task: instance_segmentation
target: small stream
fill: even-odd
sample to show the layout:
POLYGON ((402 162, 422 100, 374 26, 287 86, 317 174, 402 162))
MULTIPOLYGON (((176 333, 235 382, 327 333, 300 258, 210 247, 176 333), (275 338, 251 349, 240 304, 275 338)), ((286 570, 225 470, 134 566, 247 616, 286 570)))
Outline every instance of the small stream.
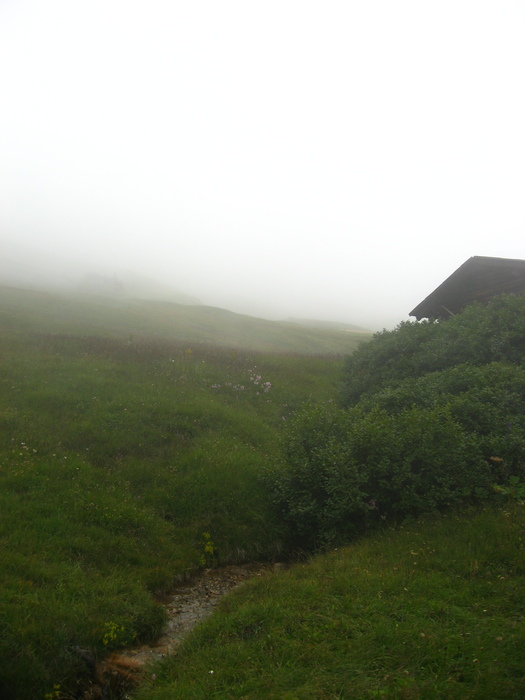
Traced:
POLYGON ((200 621, 209 616, 221 598, 227 593, 241 585, 246 580, 259 576, 282 565, 256 564, 234 565, 203 571, 189 581, 178 586, 164 601, 168 619, 160 637, 153 644, 122 649, 114 652, 96 665, 93 681, 81 696, 82 700, 103 700, 111 698, 128 698, 127 694, 139 685, 144 678, 150 663, 176 653, 178 648, 186 636, 200 621))

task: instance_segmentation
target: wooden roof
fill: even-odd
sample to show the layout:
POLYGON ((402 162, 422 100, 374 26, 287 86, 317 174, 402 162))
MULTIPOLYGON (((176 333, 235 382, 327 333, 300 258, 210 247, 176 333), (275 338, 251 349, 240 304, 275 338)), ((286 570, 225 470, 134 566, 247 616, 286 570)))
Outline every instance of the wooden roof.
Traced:
POLYGON ((419 321, 423 318, 447 318, 457 313, 470 303, 477 301, 484 303, 497 294, 506 293, 525 293, 525 260, 475 256, 470 258, 417 306, 410 312, 409 316, 415 316, 419 321))

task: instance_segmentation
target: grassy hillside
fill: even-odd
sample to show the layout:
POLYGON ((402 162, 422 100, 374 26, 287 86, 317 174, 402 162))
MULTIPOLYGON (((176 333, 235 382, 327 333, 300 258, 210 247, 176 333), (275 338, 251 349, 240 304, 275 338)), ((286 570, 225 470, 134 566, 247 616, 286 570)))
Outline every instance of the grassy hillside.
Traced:
MULTIPOLYGON (((0 330, 0 603, 2 618, 0 641, 0 696, 20 700, 42 698, 60 684, 62 697, 73 697, 90 670, 85 658, 95 658, 120 645, 157 634, 164 617, 155 597, 189 572, 204 565, 281 556, 282 530, 259 478, 264 464, 276 456, 281 424, 312 394, 328 401, 336 392, 343 361, 328 357, 293 354, 266 354, 170 339, 180 332, 161 320, 187 311, 170 305, 138 304, 126 310, 4 289, 0 330), (210 535, 214 552, 206 551, 205 532, 210 535)), ((199 339, 213 331, 204 321, 205 314, 219 326, 219 311, 202 309, 199 339)), ((234 339, 224 330, 223 341, 234 339)))
POLYGON ((525 512, 522 504, 508 504, 503 508, 488 508, 428 518, 400 527, 387 527, 361 541, 282 572, 255 579, 224 602, 218 613, 195 630, 179 654, 155 669, 156 675, 138 694, 138 700, 182 700, 285 699, 290 700, 376 698, 466 700, 516 699, 525 697, 525 512))
MULTIPOLYGON (((380 491, 391 487, 409 501, 415 493, 411 477, 441 480, 457 470, 464 446, 471 457, 471 439, 450 442, 455 421, 467 420, 476 443, 498 428, 497 441, 483 443, 500 472, 512 455, 522 475, 521 416, 506 423, 509 411, 519 413, 522 400, 517 366, 452 368, 426 385, 411 380, 375 397, 384 403, 374 412, 335 409, 344 363, 333 342, 352 342, 351 335, 260 321, 211 309, 147 302, 120 304, 3 289, 0 310, 0 698, 73 700, 80 697, 94 661, 114 649, 155 637, 165 620, 158 598, 195 569, 236 561, 281 559, 296 542, 268 484, 284 465, 282 447, 295 460, 281 485, 292 498, 295 521, 323 512, 328 531, 347 522, 348 498, 372 517, 367 539, 258 580, 223 603, 222 612, 196 630, 178 656, 155 669, 137 699, 206 698, 522 698, 525 693, 524 483, 499 481, 500 505, 467 506, 474 492, 445 481, 457 511, 440 502, 444 514, 392 525, 411 510, 387 510, 396 500, 380 491), (415 420, 422 385, 425 397, 457 396, 445 414, 432 407, 435 423, 415 420), (371 476, 384 473, 374 492, 353 493, 362 487, 349 467, 358 466, 371 476), (316 405, 303 413, 300 409, 313 398, 316 405)), ((395 356, 407 360, 396 341, 400 334, 392 336, 395 356)))
POLYGON ((0 324, 4 329, 37 331, 47 333, 88 334, 130 340, 153 337, 185 343, 209 343, 228 347, 261 351, 309 354, 348 354, 364 341, 370 338, 371 334, 355 331, 341 331, 303 326, 294 323, 269 321, 235 313, 214 307, 175 304, 168 302, 144 300, 118 300, 100 296, 66 296, 55 293, 26 290, 0 286, 0 324))

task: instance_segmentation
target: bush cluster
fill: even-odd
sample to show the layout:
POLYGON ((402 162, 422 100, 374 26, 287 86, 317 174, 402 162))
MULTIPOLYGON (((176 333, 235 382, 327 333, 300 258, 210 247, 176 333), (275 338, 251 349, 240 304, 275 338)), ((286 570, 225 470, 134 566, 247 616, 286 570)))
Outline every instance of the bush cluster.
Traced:
POLYGON ((501 295, 492 299, 487 305, 475 304, 468 306, 459 314, 445 321, 402 322, 394 331, 383 331, 374 335, 372 342, 363 344, 347 359, 344 372, 342 395, 343 406, 355 405, 364 395, 372 395, 386 386, 396 385, 408 378, 412 378, 464 364, 479 366, 495 362, 501 362, 523 366, 525 362, 525 295, 501 295))
POLYGON ((459 502, 488 496, 496 486, 525 475, 525 298, 506 295, 495 299, 488 306, 474 305, 448 321, 401 324, 395 331, 378 333, 371 342, 361 347, 346 363, 341 408, 331 404, 306 406, 290 423, 283 441, 281 461, 271 469, 270 477, 275 503, 288 526, 293 546, 309 549, 346 540, 381 519, 401 518, 447 507, 459 502))

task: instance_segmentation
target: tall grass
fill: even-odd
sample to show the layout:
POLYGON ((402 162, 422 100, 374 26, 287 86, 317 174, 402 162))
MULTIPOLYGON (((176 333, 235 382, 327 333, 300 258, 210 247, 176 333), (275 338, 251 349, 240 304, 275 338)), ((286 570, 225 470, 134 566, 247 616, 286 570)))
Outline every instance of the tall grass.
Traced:
POLYGON ((350 546, 247 584, 224 602, 216 614, 194 631, 179 654, 154 669, 155 677, 138 694, 138 700, 260 699, 397 698, 518 699, 525 696, 525 513, 523 505, 513 505, 427 518, 396 528, 390 527, 350 546))
POLYGON ((2 632, 0 636, 0 697, 41 699, 58 684, 64 697, 75 694, 80 681, 89 674, 91 661, 114 647, 156 635, 163 621, 163 611, 154 599, 202 563, 204 532, 210 532, 216 547, 214 563, 280 557, 282 531, 259 479, 263 464, 275 455, 282 421, 312 393, 328 400, 335 392, 342 361, 331 358, 295 355, 281 356, 156 339, 136 341, 85 335, 53 335, 5 328, 0 331, 0 601, 2 632))

